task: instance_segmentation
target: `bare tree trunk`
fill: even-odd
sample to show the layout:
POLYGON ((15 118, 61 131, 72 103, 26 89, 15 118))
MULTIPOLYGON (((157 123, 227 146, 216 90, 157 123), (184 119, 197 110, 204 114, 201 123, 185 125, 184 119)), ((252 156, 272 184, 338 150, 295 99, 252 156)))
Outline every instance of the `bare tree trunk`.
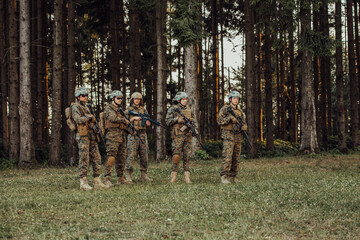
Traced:
POLYGON ((120 68, 119 47, 119 32, 118 25, 117 16, 119 16, 118 11, 118 7, 120 3, 121 0, 110 0, 110 30, 111 38, 110 36, 111 54, 111 67, 112 85, 112 89, 115 90, 119 90, 120 88, 120 68))
POLYGON ((140 30, 139 32, 140 24, 139 13, 138 8, 137 10, 135 6, 130 6, 129 14, 130 22, 130 41, 129 45, 130 53, 130 91, 131 93, 135 91, 141 92, 142 71, 141 66, 141 60, 140 37, 140 30))
MULTIPOLYGON (((317 138, 316 125, 316 116, 314 100, 314 93, 312 59, 311 53, 305 48, 302 53, 301 60, 301 70, 302 74, 301 95, 302 93, 301 102, 301 144, 300 148, 299 153, 304 154, 316 153, 320 151, 319 150, 317 138)), ((300 3, 301 5, 300 15, 302 16, 301 23, 301 36, 304 37, 306 32, 310 30, 310 9, 304 7, 304 0, 300 3)))
MULTIPOLYGON (((271 60, 272 56, 271 51, 271 30, 269 24, 266 24, 265 25, 265 72, 264 76, 265 80, 265 87, 266 97, 265 95, 266 100, 265 104, 266 118, 266 149, 269 151, 274 150, 273 124, 272 91, 272 75, 271 60)), ((266 19, 268 23, 270 23, 270 15, 268 15, 266 19)))
POLYGON ((32 159, 33 154, 32 153, 33 148, 32 145, 33 141, 32 128, 32 124, 33 120, 31 112, 31 94, 30 59, 30 5, 29 0, 21 0, 20 3, 20 12, 19 16, 20 24, 20 84, 20 103, 19 107, 20 125, 20 144, 19 167, 25 168, 30 167, 35 163, 35 159, 32 159))
POLYGON ((220 34, 221 40, 220 38, 221 44, 221 97, 220 108, 224 105, 225 101, 225 81, 224 58, 224 34, 223 29, 224 21, 223 14, 224 10, 223 8, 224 0, 220 0, 220 34))
POLYGON ((61 108, 62 76, 62 12, 62 0, 55 0, 54 5, 54 37, 53 60, 53 68, 52 91, 52 123, 51 127, 50 148, 50 163, 53 165, 58 165, 61 161, 60 157, 61 147, 61 122, 62 117, 61 108))
POLYGON ((256 98, 257 100, 255 105, 256 109, 255 111, 256 113, 256 135, 258 139, 262 142, 263 142, 263 129, 262 116, 263 112, 262 105, 262 89, 263 67, 263 52, 262 47, 263 43, 262 36, 262 29, 260 25, 257 28, 257 44, 256 44, 258 49, 257 54, 258 52, 256 66, 257 66, 256 77, 257 80, 256 85, 256 98))
MULTIPOLYGON (((163 46, 165 43, 163 40, 163 32, 164 28, 163 23, 164 25, 162 14, 163 4, 166 4, 166 1, 162 0, 160 1, 156 1, 156 32, 157 54, 157 80, 156 93, 157 91, 156 100, 156 118, 158 122, 164 123, 164 121, 166 102, 164 102, 165 93, 164 84, 166 81, 164 71, 166 71, 166 63, 164 60, 164 56, 165 54, 163 46)), ((163 128, 157 127, 155 132, 156 144, 156 161, 159 162, 164 160, 166 156, 166 139, 165 132, 163 128)))
MULTIPOLYGON (((67 105, 69 106, 74 100, 75 87, 76 83, 75 76, 75 25, 75 18, 76 12, 74 1, 70 0, 68 4, 68 49, 67 47, 68 53, 68 94, 67 105)), ((72 166, 76 163, 76 144, 75 140, 74 133, 67 128, 67 132, 68 156, 68 164, 72 166)))
POLYGON ((8 10, 9 18, 9 56, 10 60, 9 71, 10 89, 9 96, 9 128, 10 132, 9 137, 9 159, 19 160, 20 142, 19 117, 19 112, 18 108, 19 104, 19 87, 18 64, 18 24, 18 19, 16 15, 17 3, 16 1, 9 1, 8 10))
POLYGON ((358 82, 356 77, 355 60, 354 46, 353 25, 352 4, 352 0, 347 0, 347 13, 348 35, 348 44, 349 66, 350 92, 351 110, 351 132, 353 144, 353 148, 359 145, 359 105, 358 107, 359 95, 358 82))
POLYGON ((290 114, 291 122, 290 137, 290 141, 293 142, 297 143, 298 141, 298 128, 297 107, 296 88, 295 67, 294 45, 295 43, 293 33, 294 32, 294 28, 292 27, 289 32, 289 45, 290 65, 290 83, 291 87, 290 91, 291 91, 290 95, 291 99, 290 114))
MULTIPOLYGON (((343 65, 342 56, 343 55, 342 50, 342 44, 336 47, 336 85, 337 107, 337 116, 338 138, 338 149, 342 152, 347 152, 346 137, 345 126, 344 93, 343 65)), ((336 4, 335 25, 336 35, 336 39, 341 43, 342 35, 342 30, 341 7, 341 0, 339 0, 336 4)))
POLYGON ((217 17, 216 0, 212 0, 212 7, 211 12, 212 18, 211 16, 212 22, 211 24, 212 28, 212 65, 212 77, 213 87, 212 118, 212 124, 213 138, 214 140, 218 140, 218 129, 217 120, 219 108, 219 63, 218 52, 219 54, 218 45, 218 26, 217 17))
MULTIPOLYGON (((197 121, 199 118, 198 114, 199 110, 199 105, 197 93, 198 85, 197 87, 196 66, 196 54, 194 45, 191 45, 184 48, 184 56, 185 64, 184 68, 185 74, 185 91, 188 95, 188 102, 189 106, 191 106, 193 113, 195 117, 195 122, 200 123, 197 121)), ((192 153, 194 156, 195 152, 195 151, 199 149, 199 144, 195 137, 193 137, 192 143, 193 149, 192 153)))
POLYGON ((123 105, 125 106, 127 97, 126 84, 127 76, 127 72, 126 49, 127 44, 126 43, 126 35, 125 16, 124 4, 123 0, 121 0, 120 3, 120 15, 121 33, 122 33, 121 38, 121 50, 122 70, 122 89, 123 97, 125 101, 123 101, 123 105))
POLYGON ((256 118, 255 108, 256 96, 256 79, 254 69, 255 71, 255 51, 254 20, 254 13, 252 9, 250 9, 250 0, 245 0, 245 23, 246 45, 245 44, 246 52, 246 88, 247 92, 246 105, 246 110, 248 129, 249 138, 253 148, 248 150, 248 157, 253 158, 257 156, 257 151, 256 118))
POLYGON ((5 52, 6 44, 6 40, 5 19, 6 19, 5 14, 5 1, 1 1, 0 4, 0 68, 1 76, 0 74, 1 80, 1 115, 2 131, 3 147, 5 151, 8 151, 9 145, 8 121, 8 115, 7 98, 8 94, 7 87, 8 87, 6 75, 6 56, 5 52))

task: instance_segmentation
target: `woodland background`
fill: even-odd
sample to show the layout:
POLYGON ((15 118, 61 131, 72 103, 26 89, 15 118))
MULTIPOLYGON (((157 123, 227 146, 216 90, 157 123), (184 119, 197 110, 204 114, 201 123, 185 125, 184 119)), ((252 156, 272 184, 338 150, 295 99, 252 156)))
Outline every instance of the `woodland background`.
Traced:
MULTIPOLYGON (((113 89, 120 89, 128 100, 132 92, 137 91, 143 93, 145 105, 152 118, 163 123, 168 108, 174 95, 179 91, 187 92, 198 122, 202 140, 206 142, 208 151, 221 144, 217 122, 218 111, 227 101, 226 95, 232 90, 237 90, 243 95, 239 102, 247 116, 248 132, 253 148, 247 150, 247 157, 255 158, 262 152, 273 152, 279 142, 297 147, 296 152, 302 154, 311 154, 336 148, 345 154, 349 148, 357 149, 360 143, 359 134, 360 45, 359 38, 359 1, 303 0, 247 0, 243 1, 225 0, 196 1, 192 0, 110 0, 106 1, 98 0, 6 0, 0 2, 0 41, 1 113, 0 118, 1 160, 10 159, 21 167, 29 167, 44 159, 51 165, 76 164, 76 145, 73 134, 66 125, 64 111, 74 99, 74 91, 77 86, 88 86, 91 90, 90 98, 97 115, 103 110, 107 95, 113 89), (231 69, 224 69, 224 39, 232 39, 239 35, 243 41, 234 43, 243 46, 244 51, 238 55, 244 65, 231 69)), ((163 161, 170 152, 170 135, 161 128, 154 128, 149 131, 149 139, 156 161, 163 161)))

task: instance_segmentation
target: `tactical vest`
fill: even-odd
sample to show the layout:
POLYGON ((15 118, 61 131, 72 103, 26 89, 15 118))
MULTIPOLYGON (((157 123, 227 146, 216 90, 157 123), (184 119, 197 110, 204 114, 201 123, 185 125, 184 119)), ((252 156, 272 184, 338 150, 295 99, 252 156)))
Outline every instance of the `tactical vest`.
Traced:
MULTIPOLYGON (((138 121, 133 121, 133 124, 135 128, 137 131, 140 130, 145 130, 146 128, 146 123, 143 127, 142 124, 141 126, 142 120, 138 121)), ((139 109, 135 109, 134 107, 130 107, 129 110, 131 110, 140 114, 144 114, 145 112, 145 111, 144 107, 140 107, 139 109)), ((137 116, 135 115, 131 115, 130 113, 130 119, 133 116, 137 116)))
MULTIPOLYGON (((79 136, 87 136, 89 132, 89 130, 93 128, 94 123, 90 122, 86 122, 88 123, 80 124, 76 124, 76 129, 79 136)), ((82 105, 78 102, 76 102, 71 104, 71 108, 73 105, 77 105, 80 110, 82 114, 82 116, 85 116, 85 114, 91 114, 89 109, 85 106, 82 105)))
MULTIPOLYGON (((191 117, 191 109, 192 108, 188 107, 185 109, 181 109, 182 112, 186 118, 190 119, 191 117)), ((177 123, 173 125, 173 129, 180 129, 186 124, 181 124, 177 123)), ((180 117, 181 117, 180 114, 176 114, 180 117)), ((176 108, 178 107, 177 105, 176 108)))
MULTIPOLYGON (((231 122, 231 123, 224 125, 221 126, 221 129, 228 130, 233 130, 236 125, 236 123, 231 122)), ((234 111, 237 117, 238 116, 242 116, 242 111, 239 109, 234 109, 234 111)), ((229 112, 229 116, 231 115, 229 112)))
MULTIPOLYGON (((116 123, 112 122, 105 117, 105 113, 104 115, 105 129, 106 130, 110 128, 115 128, 124 129, 122 130, 126 129, 126 125, 122 123, 116 123)), ((112 110, 116 112, 117 116, 122 117, 123 117, 119 112, 115 110, 111 107, 112 110)))

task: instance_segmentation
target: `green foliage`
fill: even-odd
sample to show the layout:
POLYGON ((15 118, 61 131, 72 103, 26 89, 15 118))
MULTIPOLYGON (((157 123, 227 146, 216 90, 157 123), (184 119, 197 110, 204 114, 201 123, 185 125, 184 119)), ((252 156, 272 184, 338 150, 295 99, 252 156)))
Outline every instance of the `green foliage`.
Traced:
POLYGON ((199 150, 195 152, 195 159, 200 160, 209 160, 210 158, 209 154, 206 154, 208 153, 204 150, 199 150))
POLYGON ((170 21, 170 30, 172 33, 172 37, 178 40, 180 45, 185 47, 195 43, 203 38, 205 34, 202 29, 204 24, 202 20, 201 13, 201 1, 178 0, 173 2, 173 5, 175 9, 174 11, 170 13, 171 20, 170 21))
POLYGON ((258 156, 261 157, 269 157, 267 158, 279 157, 289 155, 294 155, 297 153, 299 148, 299 144, 292 143, 284 140, 276 139, 274 142, 274 150, 270 151, 266 151, 266 141, 262 142, 258 141, 258 156))
POLYGON ((207 154, 208 154, 212 157, 216 158, 220 158, 222 154, 222 141, 220 140, 217 141, 211 140, 204 142, 204 148, 207 154))
POLYGON ((324 36, 322 33, 313 31, 311 30, 307 30, 302 37, 299 42, 299 48, 302 50, 307 50, 311 52, 316 56, 331 56, 331 55, 333 51, 336 47, 336 41, 328 36, 324 36))

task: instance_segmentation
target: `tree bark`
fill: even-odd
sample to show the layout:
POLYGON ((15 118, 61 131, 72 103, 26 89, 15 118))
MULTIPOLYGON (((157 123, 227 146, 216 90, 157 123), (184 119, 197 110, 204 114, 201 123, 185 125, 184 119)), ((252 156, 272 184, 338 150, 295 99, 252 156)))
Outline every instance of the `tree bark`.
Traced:
POLYGON ((298 142, 298 128, 297 107, 296 87, 295 68, 295 53, 294 48, 295 42, 293 34, 295 30, 294 29, 293 24, 289 32, 289 44, 290 66, 290 82, 291 90, 290 88, 291 93, 290 94, 291 100, 290 113, 291 123, 291 127, 289 132, 290 136, 290 141, 296 143, 298 142))
POLYGON ((211 24, 212 28, 212 77, 213 87, 212 118, 212 124, 213 138, 214 140, 218 140, 218 127, 217 120, 219 108, 219 58, 218 53, 219 55, 218 42, 218 28, 217 15, 216 0, 212 0, 211 16, 212 22, 211 24))
POLYGON ((255 44, 254 27, 254 13, 250 6, 250 0, 245 0, 245 28, 246 42, 245 46, 246 50, 246 89, 247 93, 246 104, 246 110, 248 129, 249 139, 253 147, 252 149, 248 149, 248 158, 255 158, 257 155, 257 151, 256 120, 255 106, 256 98, 256 79, 254 70, 255 68, 255 49, 254 42, 255 44))
MULTIPOLYGON (((337 117, 338 139, 338 149, 342 152, 347 152, 346 137, 345 127, 344 92, 343 66, 343 62, 342 57, 343 56, 342 49, 342 44, 336 47, 336 87, 337 107, 336 105, 337 111, 337 117)), ((342 33, 341 4, 341 0, 339 0, 336 4, 335 24, 336 36, 337 41, 341 42, 342 38, 342 33)))
POLYGON ((50 143, 50 165, 58 165, 61 161, 60 157, 61 147, 61 128, 62 118, 61 107, 62 77, 62 6, 63 0, 55 0, 54 5, 54 18, 53 55, 53 68, 52 91, 52 119, 50 143))
POLYGON ((135 91, 140 92, 141 92, 142 71, 141 64, 141 60, 140 37, 140 24, 139 13, 138 9, 135 8, 135 6, 130 6, 129 14, 130 22, 130 41, 129 45, 130 55, 130 91, 131 93, 135 91))
POLYGON ((6 45, 6 40, 5 19, 6 19, 5 14, 5 1, 1 1, 0 4, 0 68, 1 76, 0 74, 1 80, 1 115, 2 131, 3 147, 5 151, 9 151, 9 143, 8 120, 8 112, 7 99, 8 93, 7 89, 8 87, 6 75, 7 70, 6 69, 6 62, 7 64, 5 51, 6 45))
POLYGON ((350 92, 350 96, 351 122, 351 132, 353 144, 353 148, 359 145, 359 108, 358 104, 359 98, 359 93, 358 82, 356 76, 355 61, 354 44, 353 27, 352 0, 347 0, 347 5, 346 12, 347 10, 348 38, 348 44, 349 66, 350 92))
POLYGON ((35 163, 35 159, 31 159, 34 154, 32 154, 33 147, 32 146, 33 141, 32 128, 32 124, 33 120, 31 112, 31 92, 30 61, 31 63, 30 54, 30 5, 29 0, 21 0, 20 3, 20 12, 19 16, 20 24, 20 81, 20 102, 19 106, 20 128, 20 144, 19 167, 26 168, 31 167, 35 163))
MULTIPOLYGON (((166 112, 165 107, 166 109, 166 102, 164 102, 164 98, 166 93, 164 87, 166 81, 165 76, 166 66, 166 62, 164 56, 167 53, 164 50, 163 45, 166 44, 163 40, 164 28, 163 23, 164 25, 163 16, 162 18, 163 12, 163 4, 166 4, 166 1, 162 0, 160 1, 156 1, 156 33, 157 55, 157 81, 156 92, 157 92, 156 99, 156 120, 164 124, 165 119, 164 117, 166 112)), ((166 156, 166 136, 164 128, 157 127, 155 132, 156 146, 157 151, 156 152, 156 161, 159 162, 164 160, 166 156)))
MULTIPOLYGON (((316 128, 316 116, 314 98, 314 90, 312 61, 312 57, 310 51, 306 49, 303 49, 301 57, 301 70, 302 74, 301 95, 301 144, 299 152, 301 154, 305 154, 318 153, 319 151, 316 128)), ((302 39, 305 36, 306 32, 310 30, 310 9, 303 6, 305 0, 303 0, 300 7, 301 23, 301 35, 302 39)))
POLYGON ((119 42, 120 38, 119 37, 118 16, 119 16, 118 12, 118 7, 122 1, 123 0, 110 0, 110 34, 111 56, 111 61, 110 65, 111 65, 112 87, 113 90, 119 90, 120 88, 120 67, 119 46, 119 42))
POLYGON ((19 118, 19 108, 18 110, 19 102, 19 87, 18 64, 18 19, 16 15, 17 4, 18 3, 14 0, 8 2, 9 26, 9 60, 10 58, 9 67, 9 78, 10 82, 9 101, 9 128, 10 132, 9 137, 9 158, 15 160, 19 160, 20 141, 19 118))

